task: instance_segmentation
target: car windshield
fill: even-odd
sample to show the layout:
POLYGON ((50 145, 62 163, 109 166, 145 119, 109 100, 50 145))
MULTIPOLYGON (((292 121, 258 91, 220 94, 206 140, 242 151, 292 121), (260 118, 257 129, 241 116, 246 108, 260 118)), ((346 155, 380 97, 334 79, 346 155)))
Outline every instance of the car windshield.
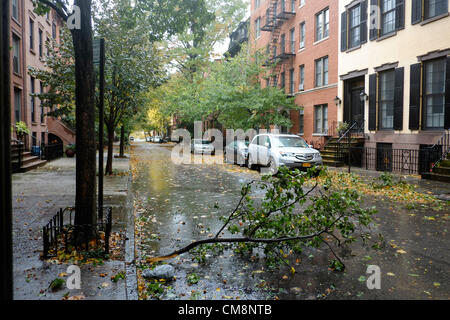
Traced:
POLYGON ((198 144, 202 144, 207 145, 205 144, 210 144, 211 142, 207 140, 203 140, 197 139, 193 141, 195 142, 193 143, 198 144))
POLYGON ((249 146, 250 142, 247 140, 245 141, 241 140, 237 140, 239 141, 235 141, 235 145, 236 145, 241 148, 245 148, 249 146))
POLYGON ((274 144, 278 147, 291 147, 304 148, 308 148, 309 146, 308 145, 303 138, 299 137, 285 136, 281 136, 279 137, 275 137, 274 142, 274 144))

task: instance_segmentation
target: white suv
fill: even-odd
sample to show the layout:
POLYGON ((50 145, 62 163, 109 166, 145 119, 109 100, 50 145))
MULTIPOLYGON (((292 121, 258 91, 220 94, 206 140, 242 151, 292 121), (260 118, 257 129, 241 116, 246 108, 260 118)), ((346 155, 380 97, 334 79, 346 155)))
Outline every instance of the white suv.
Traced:
POLYGON ((251 169, 256 166, 265 166, 269 167, 268 173, 275 174, 280 166, 285 166, 291 168, 308 168, 313 166, 322 165, 323 161, 319 151, 308 145, 304 139, 296 135, 286 134, 268 134, 256 135, 249 146, 248 167, 251 169))

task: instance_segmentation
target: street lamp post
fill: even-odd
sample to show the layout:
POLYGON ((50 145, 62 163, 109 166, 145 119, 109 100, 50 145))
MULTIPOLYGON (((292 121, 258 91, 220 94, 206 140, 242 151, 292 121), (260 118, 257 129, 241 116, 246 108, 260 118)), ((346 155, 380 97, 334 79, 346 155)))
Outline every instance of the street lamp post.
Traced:
POLYGON ((2 0, 0 7, 0 183, 1 187, 0 196, 0 300, 12 300, 13 296, 13 267, 12 236, 12 221, 11 164, 10 156, 11 148, 11 112, 10 79, 10 0, 2 0))

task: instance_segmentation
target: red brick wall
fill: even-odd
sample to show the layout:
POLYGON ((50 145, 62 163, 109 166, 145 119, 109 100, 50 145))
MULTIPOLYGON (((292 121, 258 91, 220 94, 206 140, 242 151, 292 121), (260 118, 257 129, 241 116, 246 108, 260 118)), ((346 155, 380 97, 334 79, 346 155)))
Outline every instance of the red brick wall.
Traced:
MULTIPOLYGON (((304 7, 298 8, 299 0, 296 0, 296 15, 282 24, 278 44, 282 34, 286 34, 286 50, 290 50, 290 30, 295 27, 295 57, 285 60, 279 73, 284 71, 286 75, 286 93, 289 89, 289 70, 294 68, 294 75, 295 101, 298 106, 304 107, 304 137, 309 142, 320 137, 313 136, 314 118, 314 105, 323 104, 328 104, 328 128, 337 120, 337 109, 334 99, 337 95, 338 69, 338 36, 339 28, 338 1, 332 0, 306 0, 304 7), (329 37, 315 44, 315 15, 325 8, 329 8, 329 37), (328 55, 328 86, 321 88, 315 88, 315 60, 328 55), (305 73, 304 92, 298 92, 299 76, 299 65, 305 65, 305 73), (305 22, 305 48, 299 51, 300 38, 299 33, 301 22, 305 22)), ((255 20, 261 16, 261 27, 265 24, 266 9, 272 4, 271 0, 261 0, 261 6, 256 9, 254 0, 252 0, 251 7, 250 30, 250 44, 257 49, 265 50, 270 41, 271 32, 261 30, 261 36, 255 40, 255 20)), ((291 118, 293 125, 289 132, 298 133, 299 127, 299 111, 291 111, 291 118)), ((290 1, 286 1, 286 6, 290 9, 290 1)), ((266 80, 261 80, 264 87, 266 80)), ((279 79, 278 84, 282 83, 279 79)))

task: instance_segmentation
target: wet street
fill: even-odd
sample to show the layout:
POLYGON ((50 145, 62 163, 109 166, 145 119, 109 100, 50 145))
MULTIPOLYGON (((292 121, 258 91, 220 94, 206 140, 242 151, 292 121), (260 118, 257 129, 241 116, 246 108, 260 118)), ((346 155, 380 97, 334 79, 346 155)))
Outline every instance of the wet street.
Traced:
MULTIPOLYGON (((164 262, 176 267, 176 280, 166 284, 160 299, 429 299, 450 299, 449 266, 450 262, 449 213, 447 209, 431 212, 428 208, 418 206, 412 209, 405 204, 394 203, 389 199, 378 197, 366 197, 366 206, 375 205, 379 211, 374 218, 373 234, 383 234, 386 244, 380 251, 358 242, 340 253, 346 265, 345 272, 334 272, 328 268, 328 260, 331 256, 328 250, 306 250, 291 261, 296 271, 293 275, 285 264, 275 271, 268 270, 262 257, 239 255, 230 250, 206 255, 204 261, 199 261, 189 252, 164 262), (381 289, 367 289, 366 279, 371 275, 366 273, 368 265, 379 266, 381 273, 381 289)), ((212 237, 222 225, 219 218, 228 215, 235 207, 240 198, 241 187, 246 182, 260 178, 260 173, 228 164, 174 164, 171 160, 171 147, 164 144, 134 143, 131 152, 133 202, 136 222, 136 237, 138 268, 145 268, 145 258, 168 254, 196 240, 212 237)))

